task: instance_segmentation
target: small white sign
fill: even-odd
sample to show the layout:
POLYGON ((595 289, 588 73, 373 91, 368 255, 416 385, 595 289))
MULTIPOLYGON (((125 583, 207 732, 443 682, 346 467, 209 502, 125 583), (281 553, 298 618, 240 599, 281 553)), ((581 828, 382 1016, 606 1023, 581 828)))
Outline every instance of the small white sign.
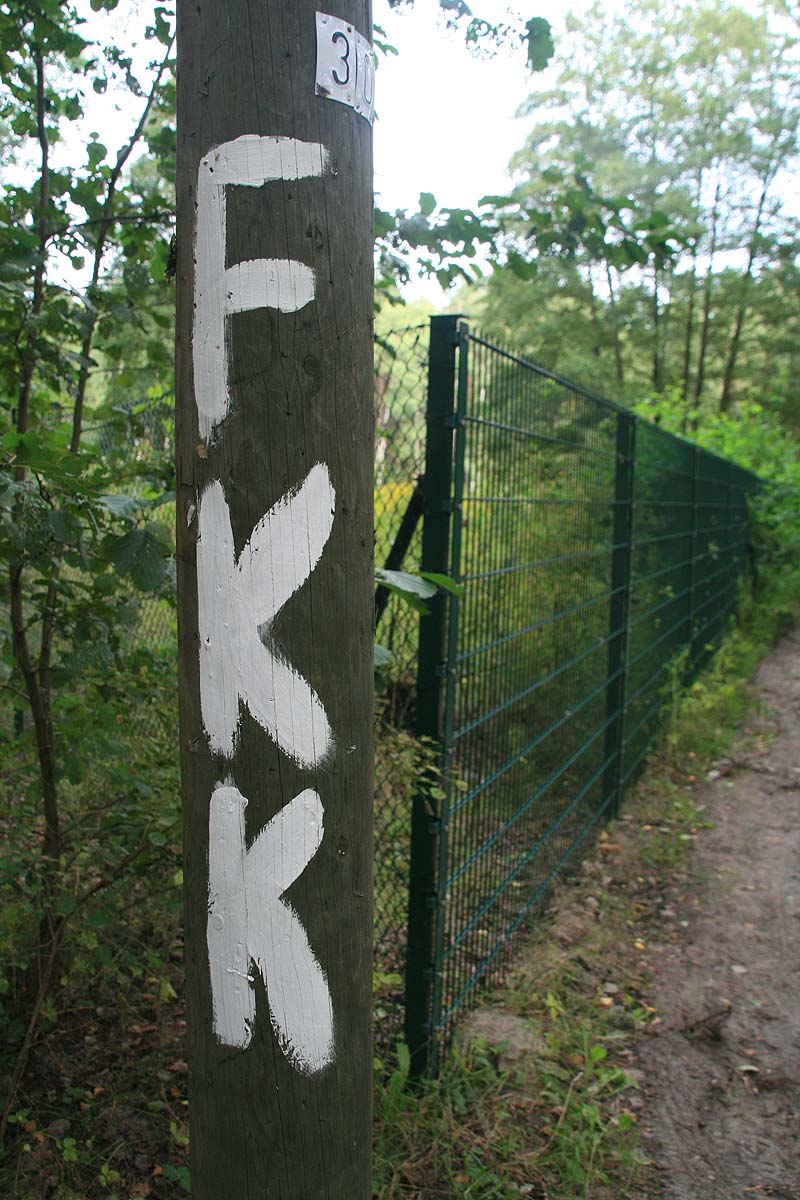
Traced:
POLYGON ((316 12, 317 48, 316 91, 318 95, 346 104, 372 124, 374 116, 375 70, 372 44, 347 21, 328 14, 316 12))

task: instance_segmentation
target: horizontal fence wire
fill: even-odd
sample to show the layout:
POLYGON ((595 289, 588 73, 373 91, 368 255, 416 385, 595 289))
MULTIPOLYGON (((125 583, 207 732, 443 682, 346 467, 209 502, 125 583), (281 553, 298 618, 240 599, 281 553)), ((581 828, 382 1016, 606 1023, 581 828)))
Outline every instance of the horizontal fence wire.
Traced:
MULTIPOLYGON (((466 324, 440 318, 432 337, 450 341, 458 386, 448 419, 453 432, 449 551, 446 560, 425 567, 449 572, 462 584, 462 595, 449 599, 442 621, 442 661, 434 667, 441 682, 435 729, 444 775, 443 798, 428 825, 438 871, 427 901, 433 915, 420 941, 430 945, 427 1019, 406 1027, 417 1068, 432 1066, 460 1008, 502 965, 515 935, 603 817, 616 812, 622 790, 634 777, 662 722, 664 707, 706 662, 731 620, 748 545, 748 498, 759 487, 756 477, 468 330, 466 324)), ((408 979, 407 996, 413 999, 420 982, 408 979)))

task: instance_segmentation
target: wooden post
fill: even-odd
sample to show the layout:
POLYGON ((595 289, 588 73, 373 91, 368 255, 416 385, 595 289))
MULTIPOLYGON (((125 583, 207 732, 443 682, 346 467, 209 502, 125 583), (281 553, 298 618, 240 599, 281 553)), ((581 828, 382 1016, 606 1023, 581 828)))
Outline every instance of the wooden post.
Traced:
POLYGON ((372 791, 373 460, 371 123, 374 74, 369 0, 336 0, 335 15, 319 14, 311 2, 178 0, 177 493, 181 755, 184 826, 192 1196, 197 1200, 366 1200, 371 1195, 372 791))

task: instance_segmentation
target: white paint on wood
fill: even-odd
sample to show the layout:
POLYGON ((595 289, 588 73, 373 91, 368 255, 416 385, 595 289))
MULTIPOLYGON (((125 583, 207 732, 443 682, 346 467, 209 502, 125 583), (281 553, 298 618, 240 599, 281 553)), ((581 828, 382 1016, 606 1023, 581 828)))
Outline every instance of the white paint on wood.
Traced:
POLYGON ((248 801, 234 785, 218 784, 211 798, 209 821, 209 900, 207 935, 213 1005, 213 1028, 222 1044, 246 1049, 251 1040, 256 1012, 251 963, 264 979, 274 1033, 279 1045, 297 1070, 312 1074, 324 1068, 334 1057, 333 1013, 327 979, 313 953, 301 921, 283 895, 318 851, 324 833, 322 800, 309 788, 292 799, 266 826, 247 850, 245 838, 245 811, 248 801))
POLYGON ((237 559, 230 518, 221 482, 215 480, 205 488, 199 503, 197 563, 200 650, 200 687, 203 724, 212 749, 229 760, 234 753, 240 717, 240 699, 285 753, 303 767, 317 767, 332 749, 333 737, 323 705, 307 681, 292 667, 270 639, 271 626, 280 609, 311 575, 329 538, 334 518, 335 494, 326 465, 316 463, 299 488, 284 495, 257 523, 237 559))
POLYGON ((249 260, 226 267, 226 189, 230 186, 260 187, 268 183, 322 176, 328 160, 327 150, 319 143, 306 143, 293 138, 246 135, 211 149, 200 162, 197 181, 195 247, 195 311, 192 344, 195 394, 201 439, 209 444, 218 425, 227 417, 230 406, 226 320, 233 314, 266 307, 286 313, 296 312, 312 300, 316 291, 312 267, 294 260, 270 259, 249 260))

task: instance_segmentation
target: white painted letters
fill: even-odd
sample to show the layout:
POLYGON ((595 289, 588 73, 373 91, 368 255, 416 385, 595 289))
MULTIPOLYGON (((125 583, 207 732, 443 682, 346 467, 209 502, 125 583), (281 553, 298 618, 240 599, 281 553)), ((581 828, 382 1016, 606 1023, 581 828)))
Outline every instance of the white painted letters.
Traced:
POLYGON ((299 489, 282 497, 257 524, 237 560, 228 508, 220 482, 214 480, 200 496, 197 562, 200 648, 200 685, 203 722, 212 750, 230 759, 235 750, 240 698, 284 752, 302 766, 314 767, 322 761, 332 747, 332 733, 322 704, 313 689, 269 642, 269 630, 278 612, 314 570, 332 529, 335 495, 325 464, 314 466, 299 489))
POLYGON ((322 176, 327 160, 327 151, 320 143, 306 143, 292 138, 246 135, 212 149, 200 162, 197 181, 195 267, 195 316, 192 342, 195 392, 201 438, 207 443, 230 410, 226 318, 233 314, 267 306, 288 313, 300 310, 315 297, 314 270, 295 260, 269 259, 249 260, 226 267, 226 188, 233 185, 259 188, 267 183, 322 176))
POLYGON ((255 1013, 255 998, 250 970, 253 963, 265 982, 272 1025, 280 1046, 297 1070, 312 1074, 324 1068, 333 1058, 333 1015, 327 980, 312 951, 303 926, 290 904, 281 898, 317 852, 323 836, 323 806, 317 793, 309 789, 299 794, 270 821, 247 850, 245 842, 245 811, 247 800, 234 785, 217 784, 211 799, 209 822, 209 910, 207 937, 212 987, 214 1032, 223 1044, 243 1048, 250 1044, 255 1013))
MULTIPOLYGON (((333 735, 322 703, 310 685, 274 645, 272 627, 278 612, 314 571, 330 535, 334 518, 335 494, 326 464, 317 463, 298 487, 282 496, 256 524, 238 556, 222 482, 213 479, 197 498, 197 568, 201 714, 210 749, 227 760, 234 758, 243 704, 284 753, 302 767, 319 768, 333 747, 333 735)), ((223 1044, 244 1049, 251 1043, 256 1004, 253 969, 263 976, 275 1038, 296 1070, 310 1075, 323 1069, 334 1056, 333 1012, 327 980, 310 947, 303 925, 283 895, 317 853, 323 838, 323 804, 317 792, 307 788, 285 805, 246 848, 245 798, 232 781, 217 784, 210 801, 207 941, 215 1034, 223 1044)), ((200 162, 197 181, 193 353, 194 388, 201 439, 209 445, 229 412, 227 321, 231 315, 265 307, 295 313, 315 298, 313 268, 293 259, 263 258, 226 265, 226 189, 230 186, 260 187, 269 182, 321 177, 329 158, 323 145, 288 138, 246 135, 212 149, 200 162)), ((196 516, 191 504, 188 522, 196 516)))

